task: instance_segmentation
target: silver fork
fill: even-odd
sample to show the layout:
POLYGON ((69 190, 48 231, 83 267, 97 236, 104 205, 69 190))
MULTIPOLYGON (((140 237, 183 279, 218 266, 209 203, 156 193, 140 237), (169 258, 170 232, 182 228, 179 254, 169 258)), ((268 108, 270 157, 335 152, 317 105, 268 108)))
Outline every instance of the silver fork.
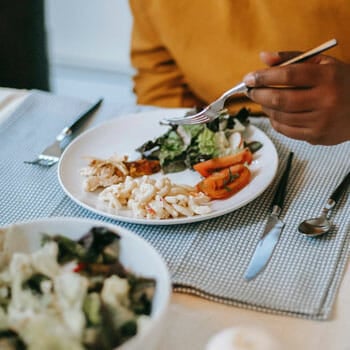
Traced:
MULTIPOLYGON (((210 104, 198 113, 191 115, 187 115, 183 117, 171 118, 166 118, 161 121, 161 124, 198 124, 210 122, 218 117, 220 113, 224 108, 225 103, 228 97, 238 93, 245 93, 250 89, 242 82, 227 91, 223 94, 216 100, 210 104)), ((278 65, 280 67, 303 61, 333 47, 338 44, 336 39, 332 39, 320 45, 278 65)))
POLYGON ((41 152, 37 157, 37 158, 31 161, 24 161, 24 163, 29 164, 33 164, 48 167, 50 167, 58 162, 62 153, 64 149, 61 142, 78 129, 84 119, 90 115, 99 107, 103 100, 102 98, 95 103, 87 110, 78 116, 74 122, 70 126, 66 126, 56 137, 55 141, 41 152))

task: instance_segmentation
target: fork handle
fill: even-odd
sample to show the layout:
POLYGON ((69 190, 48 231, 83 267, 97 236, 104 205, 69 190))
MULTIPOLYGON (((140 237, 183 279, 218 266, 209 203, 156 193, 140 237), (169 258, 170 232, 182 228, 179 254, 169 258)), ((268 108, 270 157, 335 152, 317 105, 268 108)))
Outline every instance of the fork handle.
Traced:
POLYGON ((64 140, 67 136, 71 135, 74 132, 80 127, 80 123, 87 117, 93 113, 101 104, 103 102, 103 98, 101 98, 96 102, 88 109, 79 115, 74 122, 70 125, 63 128, 61 132, 57 135, 56 140, 60 142, 64 140))
POLYGON ((337 45, 337 41, 336 39, 332 39, 316 47, 298 55, 286 61, 285 61, 278 65, 279 66, 281 67, 295 63, 301 62, 307 59, 317 55, 331 48, 336 45, 337 45))
MULTIPOLYGON (((286 61, 285 61, 278 65, 280 67, 286 66, 295 63, 301 62, 306 60, 307 59, 317 55, 331 48, 336 45, 337 45, 337 41, 336 39, 332 39, 314 48, 300 54, 286 61)), ((224 93, 220 98, 226 100, 226 99, 234 94, 239 93, 246 93, 251 88, 248 88, 244 82, 240 83, 224 93)))
POLYGON ((235 94, 240 93, 246 93, 248 90, 249 89, 243 81, 232 88, 226 91, 219 99, 223 99, 225 100, 229 97, 235 94))

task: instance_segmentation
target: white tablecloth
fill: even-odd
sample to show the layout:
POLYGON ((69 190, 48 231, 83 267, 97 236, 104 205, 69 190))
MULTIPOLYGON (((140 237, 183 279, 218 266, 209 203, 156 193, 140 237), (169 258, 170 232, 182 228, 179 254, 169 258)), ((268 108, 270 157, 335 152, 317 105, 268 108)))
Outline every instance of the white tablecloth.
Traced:
MULTIPOLYGON (((278 340, 283 350, 303 349, 308 350, 350 350, 350 265, 348 265, 339 292, 334 314, 329 321, 313 321, 290 317, 274 315, 242 309, 211 302, 200 298, 178 293, 173 294, 169 311, 169 315, 164 334, 158 349, 175 350, 188 350, 204 349, 205 345, 210 337, 217 332, 225 328, 235 326, 245 326, 259 328, 278 340)), ((26 98, 26 92, 22 90, 0 89, 0 123, 6 118, 10 116, 11 112, 26 98)))

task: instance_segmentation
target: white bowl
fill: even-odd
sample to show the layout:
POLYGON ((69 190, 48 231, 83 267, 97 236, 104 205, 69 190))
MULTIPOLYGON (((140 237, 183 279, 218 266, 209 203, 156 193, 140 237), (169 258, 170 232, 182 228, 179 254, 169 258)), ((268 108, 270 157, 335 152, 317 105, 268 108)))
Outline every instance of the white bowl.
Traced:
POLYGON ((159 340, 166 317, 171 291, 171 285, 169 273, 164 260, 150 244, 135 234, 119 226, 113 225, 100 221, 77 218, 46 218, 12 224, 0 228, 6 230, 11 226, 16 228, 16 231, 21 237, 20 241, 16 242, 16 249, 29 252, 39 249, 41 240, 41 233, 54 234, 61 234, 74 239, 80 238, 84 234, 93 226, 104 226, 118 233, 121 237, 121 253, 120 260, 125 267, 136 274, 156 279, 156 290, 153 302, 151 317, 151 321, 146 329, 136 335, 119 347, 118 350, 154 349, 159 340))

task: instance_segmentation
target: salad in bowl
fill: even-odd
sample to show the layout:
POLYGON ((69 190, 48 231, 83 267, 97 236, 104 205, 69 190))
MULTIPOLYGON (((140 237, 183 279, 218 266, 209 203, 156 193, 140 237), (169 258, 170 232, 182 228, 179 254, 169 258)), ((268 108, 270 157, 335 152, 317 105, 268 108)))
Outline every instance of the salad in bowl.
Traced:
POLYGON ((148 243, 130 232, 118 227, 100 222, 80 219, 55 218, 15 224, 0 229, 0 348, 9 349, 106 349, 137 349, 140 345, 154 342, 157 338, 167 306, 170 293, 170 284, 168 272, 162 259, 148 243))

